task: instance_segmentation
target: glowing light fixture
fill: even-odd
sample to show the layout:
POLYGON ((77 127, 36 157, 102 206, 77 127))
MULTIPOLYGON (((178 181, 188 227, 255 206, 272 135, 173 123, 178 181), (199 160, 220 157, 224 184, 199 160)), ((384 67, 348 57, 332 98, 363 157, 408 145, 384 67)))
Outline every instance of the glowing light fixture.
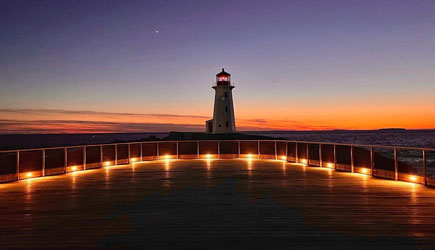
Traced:
POLYGON ((26 177, 32 177, 33 174, 29 172, 27 174, 26 172, 26 177))
POLYGON ((252 154, 248 154, 247 158, 248 156, 248 158, 252 158, 252 154))
POLYGON ((131 158, 130 161, 131 162, 133 163, 137 161, 137 158, 131 158))
POLYGON ((210 159, 211 158, 211 154, 206 154, 206 158, 210 159))
POLYGON ((165 155, 165 159, 169 159, 171 157, 169 155, 165 155))
POLYGON ((417 177, 415 176, 411 176, 410 175, 409 180, 414 182, 417 181, 417 177))
POLYGON ((361 173, 365 173, 364 174, 368 173, 368 170, 366 168, 362 168, 361 171, 361 173))
POLYGON ((331 163, 327 163, 327 167, 329 168, 333 168, 333 164, 331 163))
POLYGON ((307 164, 307 160, 306 159, 302 159, 301 161, 303 164, 307 164))
POLYGON ((104 161, 104 166, 109 166, 110 165, 110 161, 106 161, 105 163, 104 161))
POLYGON ((77 169, 76 165, 75 167, 74 165, 71 169, 73 170, 71 171, 76 171, 77 169))
POLYGON ((285 156, 281 156, 282 161, 283 160, 287 160, 287 157, 285 156))

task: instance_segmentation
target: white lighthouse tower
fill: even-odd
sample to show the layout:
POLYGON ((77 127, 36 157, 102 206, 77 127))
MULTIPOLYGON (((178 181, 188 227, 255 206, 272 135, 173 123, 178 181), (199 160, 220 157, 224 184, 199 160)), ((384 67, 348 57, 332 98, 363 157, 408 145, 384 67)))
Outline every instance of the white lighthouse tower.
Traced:
POLYGON ((216 75, 216 84, 211 88, 215 89, 215 97, 213 119, 206 121, 206 131, 209 133, 232 133, 236 132, 235 120, 233 102, 232 94, 232 90, 234 87, 231 83, 231 75, 223 70, 216 75))

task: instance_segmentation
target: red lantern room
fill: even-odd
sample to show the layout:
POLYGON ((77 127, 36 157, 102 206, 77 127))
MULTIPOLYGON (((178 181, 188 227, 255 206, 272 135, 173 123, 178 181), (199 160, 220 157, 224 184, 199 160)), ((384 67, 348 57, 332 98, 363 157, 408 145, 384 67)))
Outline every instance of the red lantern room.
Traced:
POLYGON ((231 75, 223 70, 225 69, 223 67, 221 72, 216 75, 216 85, 219 86, 230 86, 230 79, 231 75))

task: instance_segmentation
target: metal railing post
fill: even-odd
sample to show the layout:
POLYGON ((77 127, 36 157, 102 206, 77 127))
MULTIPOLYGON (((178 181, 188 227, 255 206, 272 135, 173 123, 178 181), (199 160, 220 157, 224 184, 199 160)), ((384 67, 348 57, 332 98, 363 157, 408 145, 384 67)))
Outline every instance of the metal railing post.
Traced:
POLYGON ((64 148, 64 168, 65 168, 64 170, 65 174, 67 172, 68 162, 68 153, 67 148, 64 148))
POLYGON ((277 151, 277 141, 276 140, 274 141, 275 145, 274 143, 275 151, 275 160, 279 159, 278 158, 277 151))
POLYGON ((19 177, 20 167, 20 151, 17 151, 16 154, 16 170, 17 180, 21 179, 19 178, 20 176, 19 177))
POLYGON ((423 150, 422 153, 423 168, 424 170, 424 185, 427 185, 427 167, 426 150, 423 150))
POLYGON ((319 144, 319 166, 322 167, 323 167, 323 163, 322 152, 322 144, 319 144))
POLYGON ((142 163, 143 159, 143 145, 144 144, 140 143, 140 160, 142 163))
POLYGON ((395 179, 397 182, 398 178, 398 161, 397 152, 397 148, 394 148, 394 163, 395 171, 394 169, 395 173, 395 179))
POLYGON ((288 143, 286 140, 285 144, 286 148, 285 149, 285 158, 287 162, 288 160, 288 143))
POLYGON ((179 143, 180 142, 176 141, 176 159, 179 159, 179 143))
POLYGON ((333 144, 334 161, 334 169, 337 170, 337 149, 336 144, 333 144))
POLYGON ((128 164, 132 163, 131 162, 131 154, 130 149, 131 151, 131 147, 130 143, 126 144, 128 145, 128 164))
POLYGON ((351 145, 351 149, 349 150, 351 150, 350 154, 351 162, 351 171, 352 173, 356 172, 354 170, 354 147, 355 146, 351 145))
POLYGON ((156 143, 156 149, 157 159, 158 161, 160 157, 159 146, 159 142, 156 143))
POLYGON ((296 163, 299 163, 298 154, 298 144, 299 143, 295 142, 295 159, 296 163))
POLYGON ((257 144, 257 154, 258 152, 257 157, 258 158, 260 158, 260 142, 258 139, 257 144))
POLYGON ((104 146, 100 145, 100 167, 104 166, 103 165, 103 147, 104 146))
POLYGON ((218 160, 220 157, 220 141, 219 140, 217 141, 218 145, 218 160))
POLYGON ((237 141, 238 145, 238 158, 240 158, 240 152, 241 154, 240 147, 240 140, 237 141))
POLYGON ((44 148, 42 151, 42 176, 45 176, 46 162, 46 152, 44 148))
POLYGON ((199 141, 196 142, 197 146, 197 158, 200 159, 200 150, 199 141))
POLYGON ((86 160, 87 162, 86 155, 86 146, 84 146, 83 149, 83 169, 86 170, 86 160))
POLYGON ((372 147, 370 147, 370 159, 371 163, 370 161, 371 172, 371 176, 374 176, 374 148, 372 147))
POLYGON ((309 148, 309 144, 307 142, 306 144, 306 154, 307 158, 306 162, 307 160, 307 165, 310 165, 309 148))
POLYGON ((118 164, 117 165, 118 157, 118 151, 117 153, 118 149, 117 146, 119 145, 115 144, 115 163, 114 161, 115 164, 113 165, 117 166, 118 164))

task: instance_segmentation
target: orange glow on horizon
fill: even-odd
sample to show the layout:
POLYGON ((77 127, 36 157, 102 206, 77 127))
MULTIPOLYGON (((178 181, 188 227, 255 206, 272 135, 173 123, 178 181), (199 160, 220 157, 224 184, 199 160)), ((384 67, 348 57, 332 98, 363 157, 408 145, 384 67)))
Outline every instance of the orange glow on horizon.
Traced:
MULTIPOLYGON (((237 113, 236 126, 239 131, 254 130, 320 130, 343 129, 373 129, 397 127, 409 129, 428 129, 435 128, 435 104, 431 98, 423 97, 422 103, 416 103, 404 106, 401 102, 387 104, 378 100, 373 103, 361 102, 346 99, 349 103, 342 106, 343 102, 325 104, 315 100, 308 102, 301 100, 298 108, 294 108, 294 103, 281 99, 279 103, 269 102, 264 107, 258 106, 257 99, 255 113, 251 107, 251 101, 237 107, 237 113)), ((133 113, 130 109, 116 113, 93 111, 46 110, 42 111, 36 109, 23 112, 4 112, 0 111, 1 118, 11 121, 10 126, 6 123, 0 128, 0 133, 27 132, 37 133, 41 131, 56 133, 105 132, 136 132, 138 125, 147 124, 154 128, 154 131, 139 130, 143 132, 167 132, 178 128, 182 131, 204 131, 204 122, 212 116, 211 111, 207 109, 201 110, 200 115, 189 115, 198 114, 197 110, 192 110, 188 107, 183 108, 180 114, 172 109, 166 114, 149 114, 133 113), (154 124, 164 124, 157 127, 161 130, 157 131, 154 124)))

